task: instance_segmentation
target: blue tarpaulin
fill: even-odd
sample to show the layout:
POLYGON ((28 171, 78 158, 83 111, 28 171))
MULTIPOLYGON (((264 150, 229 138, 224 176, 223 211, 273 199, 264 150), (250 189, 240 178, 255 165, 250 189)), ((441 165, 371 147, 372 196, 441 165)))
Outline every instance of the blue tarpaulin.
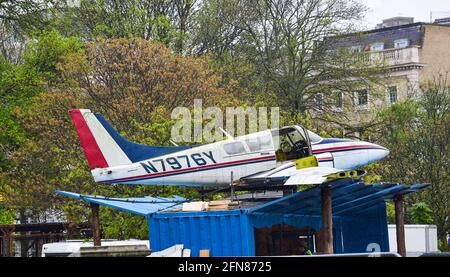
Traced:
POLYGON ((83 195, 81 194, 63 191, 56 191, 56 193, 60 195, 82 200, 93 203, 106 206, 120 210, 143 216, 149 216, 150 214, 162 211, 170 211, 176 209, 182 208, 182 203, 186 201, 186 199, 178 196, 175 196, 171 198, 157 197, 124 198, 113 198, 101 196, 83 195))

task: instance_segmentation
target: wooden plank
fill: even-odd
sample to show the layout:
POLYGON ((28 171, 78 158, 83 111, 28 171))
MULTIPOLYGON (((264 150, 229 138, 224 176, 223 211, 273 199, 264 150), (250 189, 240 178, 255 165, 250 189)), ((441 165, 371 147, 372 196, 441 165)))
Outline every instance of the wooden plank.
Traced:
POLYGON ((216 200, 208 202, 209 205, 212 206, 216 206, 227 205, 233 201, 230 200, 216 200))
POLYGON ((204 250, 200 250, 199 256, 202 257, 210 257, 210 250, 208 249, 202 249, 204 250))

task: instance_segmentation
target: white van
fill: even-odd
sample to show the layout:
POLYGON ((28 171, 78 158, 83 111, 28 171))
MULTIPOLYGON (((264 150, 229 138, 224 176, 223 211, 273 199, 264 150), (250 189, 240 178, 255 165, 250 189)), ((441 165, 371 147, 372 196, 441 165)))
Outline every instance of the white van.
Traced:
MULTIPOLYGON (((59 242, 44 244, 42 250, 42 257, 72 257, 79 256, 81 246, 82 247, 92 247, 94 246, 92 241, 86 242, 82 240, 70 240, 63 242, 59 242)), ((102 246, 130 246, 145 245, 150 250, 150 245, 149 240, 125 240, 121 241, 115 240, 102 240, 101 243, 102 246)))
MULTIPOLYGON (((405 240, 407 256, 413 257, 428 253, 435 253, 439 252, 438 246, 437 229, 436 225, 405 225, 405 240)), ((391 252, 397 252, 396 229, 396 225, 388 225, 389 244, 391 252)))

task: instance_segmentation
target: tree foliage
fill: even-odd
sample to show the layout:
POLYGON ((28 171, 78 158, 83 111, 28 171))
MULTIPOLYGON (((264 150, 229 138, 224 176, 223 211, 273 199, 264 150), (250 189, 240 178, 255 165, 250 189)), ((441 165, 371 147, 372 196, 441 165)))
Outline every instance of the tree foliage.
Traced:
POLYGON ((37 28, 43 25, 47 21, 46 17, 48 10, 52 5, 53 1, 45 0, 36 1, 34 0, 0 0, 0 20, 7 23, 9 25, 23 29, 32 29, 37 28))
POLYGON ((52 0, 0 0, 0 54, 10 62, 14 64, 20 63, 24 48, 27 41, 32 34, 46 28, 50 24, 52 17, 52 10, 56 1, 52 0))
POLYGON ((450 143, 448 134, 450 133, 450 88, 446 76, 440 76, 433 81, 423 84, 422 88, 424 92, 421 98, 415 101, 412 100, 396 104, 386 111, 381 113, 384 124, 380 125, 381 129, 376 133, 381 137, 375 138, 392 151, 379 171, 386 179, 408 184, 418 183, 426 183, 431 184, 430 188, 421 194, 411 197, 412 201, 424 201, 432 211, 433 222, 438 226, 438 234, 440 239, 444 241, 447 231, 450 227, 449 222, 450 177, 448 168, 450 163, 449 148, 450 143))
MULTIPOLYGON (((12 207, 24 207, 38 211, 56 206, 61 207, 67 217, 72 221, 79 221, 87 218, 86 210, 81 209, 66 199, 55 199, 54 190, 59 189, 83 193, 125 197, 151 195, 170 196, 177 193, 188 197, 196 195, 195 190, 147 186, 110 186, 96 185, 93 181, 77 136, 68 114, 70 108, 88 107, 94 111, 102 113, 124 135, 133 141, 154 145, 165 145, 169 143, 171 126, 175 123, 170 117, 170 111, 177 106, 193 106, 193 98, 203 98, 208 105, 219 106, 234 103, 233 86, 221 84, 220 77, 208 66, 208 61, 202 58, 183 57, 176 55, 159 43, 154 43, 141 39, 101 39, 85 45, 84 51, 72 51, 57 67, 58 72, 64 72, 60 79, 65 81, 33 97, 33 103, 26 108, 17 110, 17 119, 28 136, 21 146, 9 155, 14 165, 0 175, 5 203, 12 207)), ((147 234, 146 228, 143 224, 144 219, 129 218, 110 210, 106 210, 105 217, 110 216, 105 226, 105 232, 111 236, 119 234, 118 228, 127 221, 130 227, 119 236, 124 237, 147 234), (140 226, 137 230, 131 231, 135 226, 140 226)))
POLYGON ((138 37, 158 41, 163 43, 167 46, 171 46, 179 52, 183 52, 185 39, 187 40, 190 27, 190 19, 196 8, 196 4, 197 0, 178 0, 174 1, 162 0, 102 0, 98 1, 92 0, 80 0, 79 5, 70 7, 66 6, 60 7, 59 12, 59 20, 54 21, 52 25, 65 34, 70 35, 75 34, 83 38, 90 39, 98 37, 109 38, 125 38, 138 37))
POLYGON ((371 90, 371 99, 374 101, 384 95, 383 78, 387 73, 384 62, 373 62, 366 53, 352 53, 345 48, 340 49, 335 47, 344 34, 359 31, 357 22, 361 19, 366 8, 357 1, 325 0, 298 1, 294 0, 260 1, 248 1, 234 0, 228 1, 212 0, 204 1, 193 18, 194 25, 191 37, 189 51, 197 55, 212 55, 215 64, 222 69, 224 79, 235 79, 242 93, 241 98, 251 102, 263 101, 269 104, 280 107, 292 117, 299 113, 314 119, 316 127, 327 128, 327 132, 334 132, 337 128, 345 129, 348 134, 357 131, 361 133, 374 124, 376 114, 364 113, 357 124, 354 119, 355 111, 354 92, 361 89, 371 90), (336 109, 336 103, 341 96, 345 102, 344 107, 336 109))
POLYGON ((411 214, 413 223, 416 224, 433 224, 432 211, 425 202, 419 202, 412 205, 412 209, 411 214))
MULTIPOLYGON (((448 228, 449 200, 448 172, 449 96, 445 77, 424 85, 422 89, 426 92, 420 100, 396 104, 379 114, 378 121, 368 122, 362 119, 368 115, 362 112, 360 126, 353 126, 350 119, 355 113, 354 105, 348 105, 336 112, 337 91, 352 98, 354 91, 363 87, 376 91, 386 73, 385 64, 375 64, 365 55, 331 47, 346 33, 359 31, 358 24, 365 14, 365 8, 359 1, 325 0, 80 0, 78 5, 69 5, 69 1, 0 0, 0 197, 10 209, 40 211, 53 207, 60 207, 71 221, 87 221, 86 207, 76 202, 54 197, 54 188, 90 194, 125 197, 132 196, 181 194, 188 198, 198 195, 194 189, 139 186, 131 187, 94 185, 67 110, 71 108, 88 108, 101 113, 129 140, 152 145, 165 145, 169 143, 171 126, 170 111, 177 106, 192 107, 194 98, 201 98, 206 106, 280 106, 282 125, 301 124, 320 133, 324 137, 343 135, 343 130, 360 131, 363 139, 368 138, 391 149, 391 153, 386 162, 370 165, 365 181, 376 182, 385 180, 406 183, 424 182, 432 184, 431 190, 408 199, 408 219, 417 222, 430 222, 427 209, 422 204, 413 206, 413 202, 423 202, 431 209, 433 222, 438 225, 439 235, 442 240, 448 228)), ((105 236, 120 238, 147 236, 148 230, 142 219, 102 207, 102 218, 105 236)), ((392 206, 388 204, 388 212, 392 218, 392 206)))
POLYGON ((15 219, 15 215, 14 211, 9 209, 5 209, 0 207, 0 224, 13 224, 15 219))
POLYGON ((82 44, 78 39, 73 37, 65 38, 53 31, 44 33, 35 41, 27 45, 23 58, 24 62, 18 65, 13 65, 4 58, 0 57, 0 98, 1 102, 0 109, 0 148, 2 151, 0 155, 0 168, 5 169, 11 162, 6 160, 6 155, 26 141, 27 135, 17 117, 17 113, 19 109, 26 109, 32 102, 33 97, 43 92, 50 86, 60 81, 59 78, 61 72, 57 69, 57 64, 61 63, 69 53, 76 53, 81 51, 82 44))

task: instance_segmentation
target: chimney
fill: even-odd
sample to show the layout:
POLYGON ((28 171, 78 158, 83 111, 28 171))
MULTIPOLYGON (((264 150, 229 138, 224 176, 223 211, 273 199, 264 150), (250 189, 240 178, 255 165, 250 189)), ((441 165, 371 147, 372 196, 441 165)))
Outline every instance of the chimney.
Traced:
POLYGON ((382 23, 378 24, 377 24, 376 28, 378 29, 383 28, 393 27, 410 24, 414 23, 414 17, 404 17, 398 16, 400 17, 395 17, 383 20, 382 23))

